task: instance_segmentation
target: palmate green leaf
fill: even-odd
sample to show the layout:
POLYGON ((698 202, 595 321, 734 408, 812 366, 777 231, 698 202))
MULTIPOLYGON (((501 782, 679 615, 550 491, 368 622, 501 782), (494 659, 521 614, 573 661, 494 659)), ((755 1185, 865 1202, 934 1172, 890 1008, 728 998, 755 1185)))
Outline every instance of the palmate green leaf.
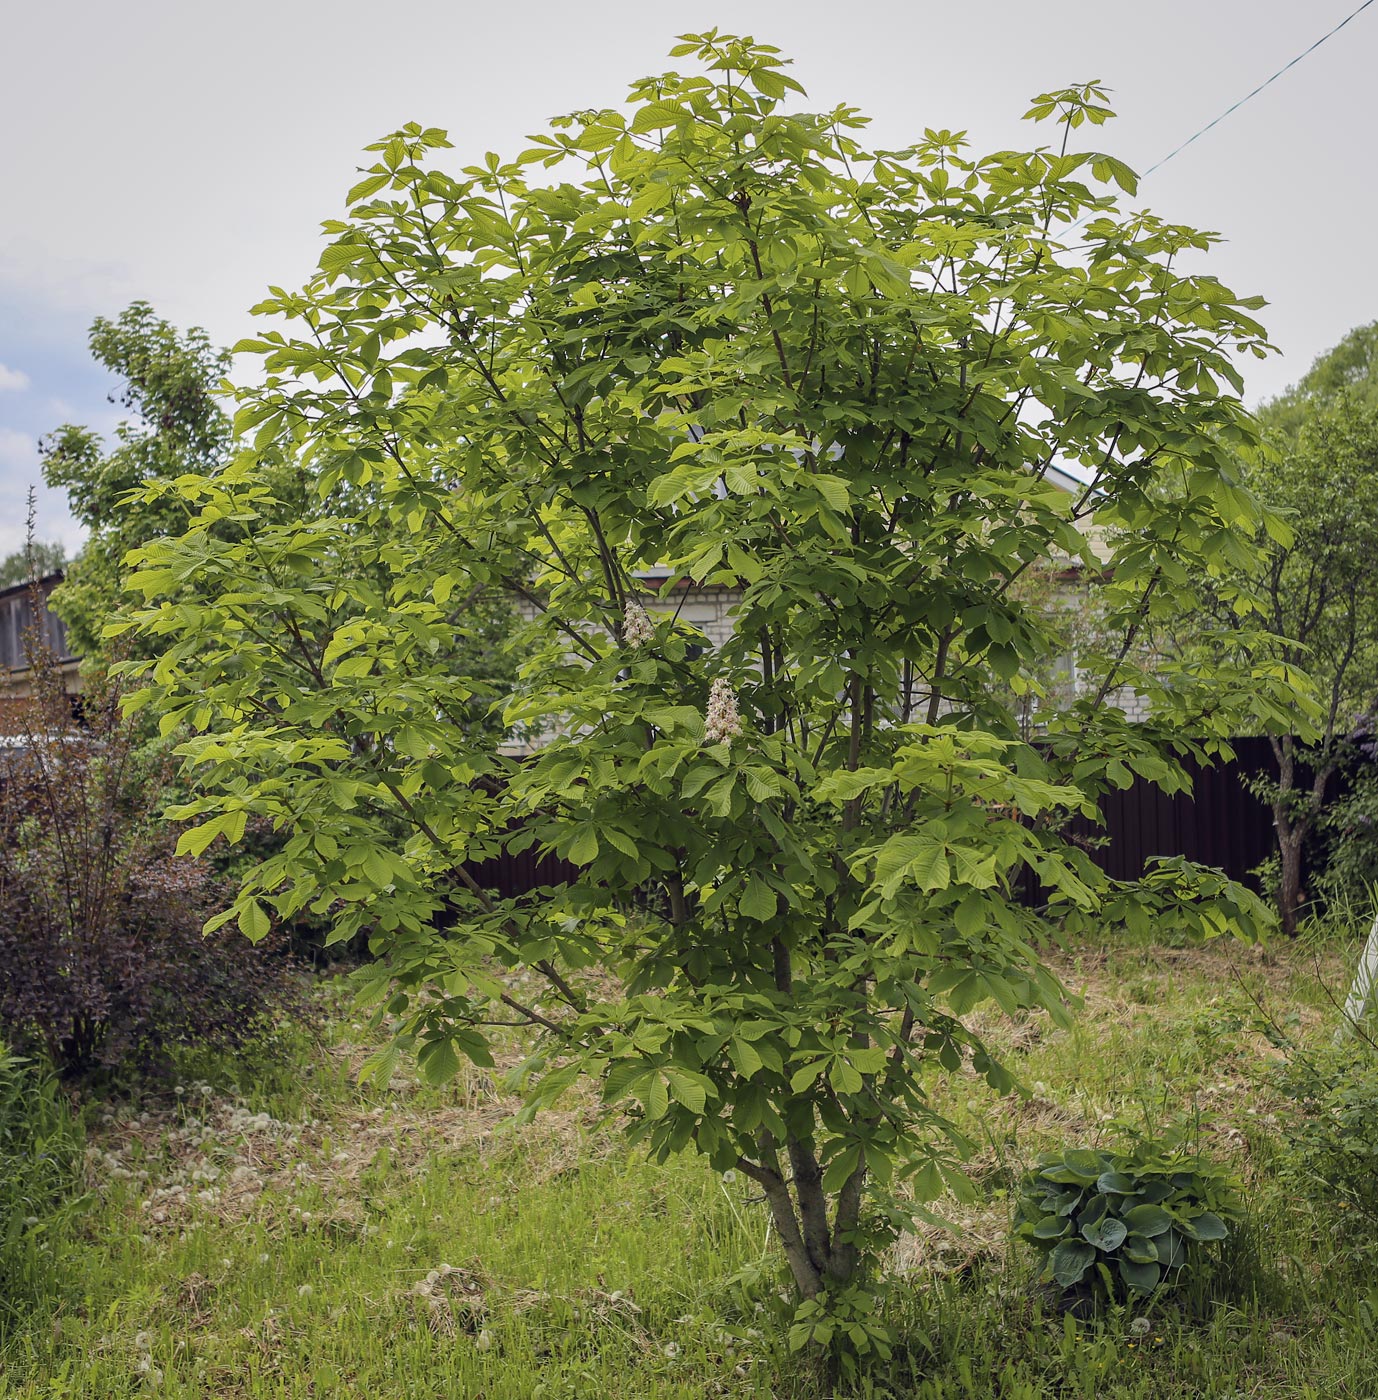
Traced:
POLYGON ((743 1039, 738 1035, 729 1042, 728 1049, 733 1065, 737 1072, 745 1077, 750 1077, 758 1072, 765 1065, 762 1057, 751 1041, 743 1039))
POLYGON ((357 1074, 361 1082, 387 1086, 395 1073, 401 1054, 401 1047, 396 1039, 391 1039, 365 1057, 357 1074))
POLYGON ((755 875, 748 877, 745 889, 738 906, 743 915, 763 923, 767 922, 775 916, 778 900, 776 893, 767 883, 755 875))
POLYGON ((693 1075, 681 1070, 670 1068, 665 1071, 665 1079, 670 1097, 677 1103, 682 1105, 694 1114, 703 1114, 707 1104, 707 1092, 712 1084, 701 1076, 693 1075))
POLYGON ((950 881, 950 871, 945 848, 941 842, 921 834, 893 837, 885 844, 876 860, 875 875, 882 895, 890 899, 906 882, 930 892, 946 888, 950 881))
POLYGON ((425 1081, 433 1086, 447 1083, 458 1073, 459 1061, 452 1043, 448 1037, 424 1042, 418 1052, 418 1063, 425 1081))
POLYGON ((432 746, 423 732, 415 727, 404 726, 393 735, 393 743, 399 752, 416 759, 423 759, 429 756, 432 746))
POLYGON ((628 129, 634 134, 642 134, 693 120, 693 113, 683 104, 662 101, 648 103, 639 109, 628 129))
POLYGON ((831 1087, 841 1094, 856 1094, 861 1092, 864 1087, 864 1079, 862 1073, 844 1057, 838 1055, 830 1063, 827 1070, 827 1077, 831 1087))
POLYGON ((271 920, 263 906, 257 899, 249 899, 238 904, 237 922, 240 929, 252 942, 260 942, 271 930, 271 920))
POLYGON ((964 846, 954 845, 949 848, 958 883, 981 889, 989 888, 996 883, 996 857, 964 846))
POLYGON ((374 194, 385 186, 392 177, 388 172, 382 172, 368 175, 348 190, 345 201, 349 204, 354 204, 374 194))
POLYGON ((842 769, 831 774, 818 783, 814 794, 823 800, 839 803, 851 800, 859 794, 894 781, 891 770, 878 768, 859 768, 852 771, 842 769))
POLYGON ((835 1154, 825 1167, 823 1178, 823 1185, 825 1190, 832 1192, 840 1190, 849 1178, 856 1170, 861 1160, 861 1144, 851 1144, 835 1154))
POLYGON ((362 867, 365 875, 378 886, 385 886, 391 882, 393 875, 391 863, 383 851, 375 847, 367 852, 364 858, 362 867))
POLYGON ((225 829, 227 814, 222 814, 182 833, 177 842, 176 853, 182 855, 200 856, 217 836, 225 829))
POLYGON ((669 1110, 670 1098, 666 1082, 660 1073, 656 1072, 646 1078, 642 1102, 648 1117, 653 1120, 662 1119, 669 1110))
POLYGON ((634 1092, 634 1085, 636 1081, 644 1078, 647 1073, 645 1062, 639 1058, 619 1061, 610 1067, 604 1079, 602 1093, 604 1101, 610 1105, 619 1103, 629 1094, 634 1092))
POLYGON ((366 246, 350 243, 336 243, 327 247, 321 254, 320 263, 322 270, 328 274, 337 274, 355 266, 362 259, 367 256, 369 251, 366 246))
POLYGON ((586 824, 568 847, 566 853, 568 859, 578 865, 588 865, 597 857, 599 848, 598 832, 592 824, 586 824))

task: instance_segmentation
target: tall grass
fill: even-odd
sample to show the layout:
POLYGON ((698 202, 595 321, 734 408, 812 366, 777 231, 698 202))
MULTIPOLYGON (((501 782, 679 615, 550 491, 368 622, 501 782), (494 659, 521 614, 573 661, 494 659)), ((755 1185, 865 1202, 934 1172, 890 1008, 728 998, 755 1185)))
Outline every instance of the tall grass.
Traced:
POLYGON ((17 1322, 50 1304, 56 1288, 53 1234, 60 1233, 77 1202, 83 1141, 80 1122, 59 1089, 55 1076, 7 1050, 0 1041, 0 1343, 17 1322))
MULTIPOLYGON (((490 1078, 476 1070, 442 1091, 401 1076, 388 1088, 358 1086, 352 1071, 371 1046, 338 1005, 325 1037, 288 1036, 272 1064, 204 1056, 184 1064, 184 1084, 114 1107, 89 1127, 98 1205, 53 1229, 57 1275, 0 1352, 0 1395, 17 1400, 146 1395, 263 1400, 446 1397, 498 1400, 630 1400, 725 1396, 812 1400, 828 1393, 805 1359, 790 1353, 773 1241, 749 1182, 719 1180, 691 1158, 656 1167, 630 1152, 584 1101, 515 1132, 490 1078)), ((1268 1088, 1275 1052, 1253 1027, 1254 999, 1313 1039, 1328 1036, 1332 1011, 1322 989, 1340 960, 1290 952, 1270 966, 1238 953, 1106 944, 1071 949, 1059 969, 1086 1004, 1073 1030, 990 1019, 1030 1094, 994 1102, 965 1074, 933 1076, 935 1103, 978 1133, 973 1200, 950 1206, 960 1231, 925 1230, 897 1248, 886 1312, 901 1341, 892 1365, 866 1381, 862 1393, 922 1400, 1158 1400, 1378 1396, 1378 1282, 1341 1246, 1323 1202, 1298 1194, 1277 1169, 1289 1150, 1281 1103, 1268 1088), (1046 1147, 1114 1139, 1120 1123, 1189 1122, 1208 1151, 1231 1159, 1248 1182, 1248 1219, 1211 1275, 1183 1298, 1081 1320, 1063 1314, 1033 1278, 1034 1261, 1008 1240, 1008 1192, 1020 1168, 1046 1147)))

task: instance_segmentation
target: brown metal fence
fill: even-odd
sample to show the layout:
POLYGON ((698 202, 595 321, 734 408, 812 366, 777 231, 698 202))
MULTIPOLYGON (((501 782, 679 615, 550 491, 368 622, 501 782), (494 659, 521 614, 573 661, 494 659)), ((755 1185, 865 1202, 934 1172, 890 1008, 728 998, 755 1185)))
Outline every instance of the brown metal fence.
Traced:
POLYGON ((1100 803, 1104 827, 1078 817, 1073 829, 1079 837, 1104 837, 1104 844, 1092 852, 1094 860, 1114 878, 1135 879, 1153 856, 1182 856, 1201 864, 1218 868, 1240 881, 1275 851, 1272 815, 1268 807, 1247 789, 1248 778, 1277 771, 1267 737, 1248 737, 1231 740, 1237 756, 1232 761, 1205 767, 1189 760, 1185 766, 1193 779, 1192 792, 1169 795, 1141 779, 1126 790, 1108 793, 1100 803))
POLYGON ((481 885, 501 898, 509 898, 529 893, 538 888, 570 882, 578 877, 580 867, 553 855, 541 855, 533 848, 515 854, 507 852, 483 862, 469 865, 469 872, 481 885))

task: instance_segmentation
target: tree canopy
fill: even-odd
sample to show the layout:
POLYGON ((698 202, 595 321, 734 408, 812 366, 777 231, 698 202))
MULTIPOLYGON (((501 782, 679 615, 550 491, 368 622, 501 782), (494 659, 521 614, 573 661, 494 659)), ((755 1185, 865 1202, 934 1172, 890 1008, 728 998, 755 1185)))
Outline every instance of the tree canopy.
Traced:
POLYGON ((288 832, 285 847, 251 873, 232 912, 251 938, 305 905, 329 914, 339 938, 365 929, 380 959, 368 987, 399 1033, 372 1071, 412 1047, 433 1079, 490 1059, 490 1026, 528 1025, 541 1037, 519 1076, 534 1111, 584 1075, 655 1154, 691 1148, 761 1184, 801 1298, 796 1340, 884 1347, 862 1279, 907 1212, 958 1180, 962 1135, 928 1106, 928 1077, 970 1065, 1002 1093, 1012 1085, 965 1017, 980 1002, 1065 1016, 1065 995, 1035 950, 1048 922, 1178 920, 1199 932, 1257 931, 1262 906, 1212 872, 1165 860, 1133 884, 1110 881, 1065 833, 1065 819, 1138 776, 1178 788, 1184 755, 1217 752, 1242 721, 1279 723, 1295 693, 1279 664, 1139 665, 1136 642, 1152 618, 1202 605, 1202 584, 1247 561, 1259 522, 1285 537, 1237 475, 1238 454, 1257 440, 1230 355, 1266 347, 1251 301, 1177 264, 1211 237, 1116 203, 1136 180, 1118 159, 1072 146, 1111 115, 1094 83, 1038 97, 1029 116, 1055 123, 1051 147, 975 157, 959 134, 932 129, 903 151, 867 150, 856 109, 798 110, 801 89, 774 48, 711 32, 674 49, 698 66, 634 83, 629 106, 558 118, 522 155, 444 168, 445 133, 412 124, 377 143, 306 289, 274 292, 259 310, 290 322, 238 347, 263 359, 235 420, 247 443, 223 470, 155 484, 146 499, 186 503, 191 528, 139 553, 137 626, 162 653, 138 668, 162 724, 196 731, 182 749, 200 788, 183 848, 237 839, 255 814, 288 832), (1016 582, 1052 556, 1108 567, 1102 644, 1078 660, 1089 682, 1036 747, 1020 739, 1018 703, 1060 645, 1016 582), (444 651, 491 589, 518 600, 526 656, 515 693, 494 702, 523 755, 476 745, 458 719, 486 690, 444 651), (579 877, 529 896, 500 900, 474 878, 473 861, 537 845, 573 861, 579 877), (676 616, 685 583, 740 589, 732 636, 718 648, 676 616), (309 486, 311 510, 288 509, 259 467, 285 451, 309 486), (1086 477, 1077 495, 1047 480, 1056 462, 1086 477), (1150 711, 1135 725, 1114 702, 1132 689, 1150 711))
POLYGON ((1286 539, 1263 539, 1242 586, 1257 598, 1261 628, 1236 632, 1230 613, 1227 647, 1244 647, 1255 661, 1269 660, 1310 675, 1321 706, 1314 723, 1300 713, 1272 735, 1278 774, 1260 789, 1272 807, 1280 860, 1278 902, 1285 929, 1295 933, 1301 902, 1302 853, 1332 792, 1345 738, 1360 716, 1378 708, 1378 357, 1378 323, 1360 327, 1318 360, 1300 384, 1260 410, 1269 444, 1246 465, 1247 481, 1260 498, 1287 516, 1291 533, 1286 539))
POLYGON ((35 576, 40 578, 63 569, 67 563, 66 549, 60 541, 50 541, 35 540, 24 548, 11 553, 0 562, 0 587, 7 587, 26 582, 35 576))
POLYGON ((1284 438, 1296 436, 1309 415, 1317 406, 1344 395, 1350 403, 1367 408, 1378 408, 1378 320, 1352 329, 1337 345, 1320 355, 1300 381, 1260 407, 1260 418, 1275 435, 1284 438))
POLYGON ((88 338, 94 358, 123 382, 119 402, 133 415, 117 427, 113 448, 87 427, 66 424, 47 436, 42 444, 46 484, 66 490, 71 512, 87 529, 87 540, 51 603, 67 625, 70 644, 78 655, 93 655, 101 649, 102 629, 121 601, 124 559, 130 550, 164 534, 180 535, 187 525, 187 509, 172 496, 137 503, 131 495, 148 481, 213 470, 224 457, 230 441, 230 420, 214 395, 229 366, 229 354, 214 347, 199 327, 183 333, 142 302, 135 302, 114 320, 97 317, 88 338))

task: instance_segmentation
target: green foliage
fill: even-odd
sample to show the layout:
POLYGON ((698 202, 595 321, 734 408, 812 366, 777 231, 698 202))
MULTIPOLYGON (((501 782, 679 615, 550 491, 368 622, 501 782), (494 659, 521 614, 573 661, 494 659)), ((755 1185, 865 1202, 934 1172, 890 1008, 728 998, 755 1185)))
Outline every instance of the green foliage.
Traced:
MULTIPOLYGON (((796 84, 773 49, 714 33, 683 40, 703 71, 637 82, 629 108, 563 117, 524 154, 447 171, 432 163, 446 136, 413 124, 379 142, 309 286, 260 307, 287 322, 238 348, 262 355, 265 378, 236 417, 247 445, 224 470, 154 484, 145 497, 191 511, 188 532, 142 549, 130 585, 146 602, 131 623, 161 657, 134 667, 165 730, 189 724, 186 851, 238 840, 252 817, 282 829, 285 846, 248 873, 231 919, 249 936, 305 908, 330 917, 336 939, 366 932, 381 960, 366 989, 435 1081, 491 1059, 491 1025, 515 1021, 542 1034, 518 1075, 533 1114, 582 1080, 658 1159, 691 1148, 763 1189, 801 1297, 849 1299, 897 1230, 954 1181, 967 1139, 930 1100, 930 1074, 969 1065, 999 1092, 1012 1080, 964 1016, 980 1004, 1065 1018, 1063 993, 1035 950, 1048 924, 1018 896, 1025 880, 1042 882, 1051 918, 1136 902, 1060 833, 1063 819, 1138 775, 1180 789, 1184 754, 1214 754, 1245 717, 1281 724, 1297 697, 1285 668, 1139 666, 1132 645, 1150 617, 1199 605, 1198 579, 1243 558, 1262 512, 1232 466, 1255 432, 1235 397, 1234 350, 1264 352, 1253 302, 1175 264, 1211 238, 1115 204, 1133 174, 1108 155, 1047 149, 973 157, 955 134, 932 130, 906 151, 867 152, 856 110, 791 111, 796 84), (1088 688, 1029 745, 1012 698, 1038 682, 1062 641, 1014 585, 1053 553, 1097 566, 1091 530, 1108 540, 1103 645, 1081 659, 1088 688), (474 629, 473 601, 497 590, 521 609, 519 685, 489 711, 535 750, 520 761, 475 736, 469 717, 498 693, 446 650, 474 629), (529 899, 498 900, 474 883, 472 861, 536 846, 568 858, 579 877, 529 899), (735 589, 734 632, 718 646, 675 616, 678 587, 735 589), (295 508, 263 473, 264 458, 289 462, 310 504, 295 508), (1093 484, 1073 497, 1045 478, 1055 458, 1082 466, 1093 484), (1128 686, 1146 697, 1151 717, 1133 725, 1111 700, 1128 686)), ((1095 85, 1037 99, 1062 125, 1054 144, 1107 115, 1095 85)), ((1154 909, 1196 882, 1174 875, 1142 893, 1154 909)), ((1217 883, 1222 924, 1241 903, 1217 883)))
POLYGON ((47 1229, 75 1199, 80 1183, 82 1136, 77 1120, 58 1090, 56 1078, 33 1063, 11 1053, 0 1040, 0 1341, 30 1309, 42 1303, 52 1292, 55 1262, 47 1229))
POLYGON ((1285 437, 1295 437, 1316 404, 1345 396, 1368 408, 1378 408, 1378 321, 1354 328, 1338 345, 1319 356, 1303 378, 1283 394, 1263 406, 1261 413, 1269 427, 1285 437))
POLYGON ((1139 1140, 1127 1154, 1081 1148, 1043 1157, 1020 1184, 1015 1221, 1016 1234, 1046 1258, 1041 1277, 1069 1295, 1111 1299, 1149 1295, 1174 1286, 1200 1272, 1207 1246, 1223 1241, 1241 1214, 1236 1181, 1228 1170, 1181 1150, 1179 1141, 1171 1137, 1164 1141, 1139 1140))
POLYGON ((1289 1177, 1301 1194, 1317 1203, 1328 1225, 1356 1256, 1369 1262, 1378 1250, 1378 1062, 1378 1048, 1362 1032, 1322 1051, 1292 1045, 1286 1065, 1275 1081, 1295 1109, 1288 1126, 1285 1162, 1289 1177))
POLYGON ((34 541, 30 546, 13 553, 0 562, 0 588, 12 586, 30 581, 35 576, 41 578, 64 568, 67 562, 65 547, 59 542, 34 541))
POLYGON ((1323 852, 1323 870, 1319 882, 1327 913, 1347 936, 1368 923, 1378 908, 1378 732, 1378 714, 1372 712, 1360 718, 1341 749, 1340 793, 1322 812, 1318 823, 1323 852))
POLYGON ((1109 891, 1092 916, 1082 909, 1068 910, 1063 925, 1090 934, 1096 930, 1096 918, 1106 927, 1121 927, 1138 936, 1154 936, 1164 941, 1191 944, 1233 933, 1251 942, 1261 942, 1276 924, 1270 909, 1254 892, 1228 879, 1221 872, 1180 857, 1150 857, 1140 881, 1130 887, 1109 891))
POLYGON ((46 484, 66 490, 71 511, 87 529, 87 541, 53 598, 53 607, 67 624, 70 643, 76 655, 93 656, 103 652, 102 630, 120 602, 123 561, 128 550, 163 535, 180 534, 188 514, 172 497, 136 500, 130 495, 148 482, 211 469, 219 462, 230 442, 230 422, 213 394, 229 367, 229 355, 213 346, 199 327, 184 333, 157 316, 147 303, 135 302, 113 321, 100 316, 92 324, 89 344, 95 360, 124 383, 120 401, 133 416, 118 426, 112 448, 87 428, 65 424, 42 441, 46 484))
MULTIPOLYGON (((1260 411, 1270 444, 1247 465, 1246 482, 1268 505, 1286 517, 1290 532, 1259 535, 1260 552, 1215 596, 1215 634, 1206 629, 1209 649, 1310 676, 1321 704, 1313 714, 1297 714, 1274 732, 1275 773, 1257 784, 1258 795, 1272 807, 1279 854, 1278 904, 1285 931, 1295 934, 1302 897, 1300 878, 1303 855, 1334 793, 1336 772, 1345 759, 1346 736, 1356 718, 1378 706, 1378 572, 1373 567, 1373 540, 1378 537, 1378 400, 1371 358, 1378 326, 1360 328, 1314 367, 1298 388, 1260 411), (1237 625, 1240 609, 1252 609, 1261 626, 1241 632, 1237 625)), ((1190 650, 1200 651, 1199 623, 1189 619, 1190 650)))

